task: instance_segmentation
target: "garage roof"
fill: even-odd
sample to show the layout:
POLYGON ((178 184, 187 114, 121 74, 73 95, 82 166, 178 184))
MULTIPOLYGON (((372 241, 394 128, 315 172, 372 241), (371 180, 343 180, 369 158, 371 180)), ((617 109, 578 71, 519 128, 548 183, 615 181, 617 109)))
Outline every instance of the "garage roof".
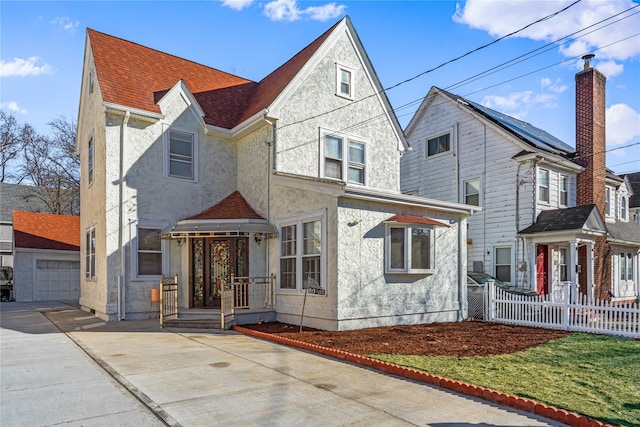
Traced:
POLYGON ((19 211, 13 211, 14 245, 17 248, 46 249, 53 250, 80 251, 80 217, 19 211))

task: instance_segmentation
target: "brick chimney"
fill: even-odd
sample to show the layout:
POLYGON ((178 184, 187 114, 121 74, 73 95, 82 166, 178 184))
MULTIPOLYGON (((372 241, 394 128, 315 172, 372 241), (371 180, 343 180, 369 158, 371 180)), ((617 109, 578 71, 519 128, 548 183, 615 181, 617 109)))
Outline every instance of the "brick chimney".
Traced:
POLYGON ((596 204, 603 218, 605 214, 605 180, 606 176, 605 131, 605 91, 606 79, 604 75, 597 70, 590 67, 590 62, 594 55, 584 55, 584 69, 575 75, 576 85, 576 156, 586 163, 586 170, 578 175, 577 184, 577 206, 596 204))
MULTIPOLYGON (((576 156, 585 163, 586 169, 577 176, 577 206, 595 204, 604 221, 605 218, 606 158, 605 117, 606 106, 605 101, 605 91, 606 79, 604 75, 590 66, 590 62, 594 55, 583 55, 584 69, 576 74, 576 156)), ((611 286, 611 273, 610 268, 608 243, 605 236, 596 236, 593 250, 594 262, 594 297, 601 299, 608 299, 611 286)), ((586 293, 589 286, 581 276, 580 281, 581 291, 586 293)), ((579 254, 579 263, 585 266, 587 255, 585 251, 579 254)))

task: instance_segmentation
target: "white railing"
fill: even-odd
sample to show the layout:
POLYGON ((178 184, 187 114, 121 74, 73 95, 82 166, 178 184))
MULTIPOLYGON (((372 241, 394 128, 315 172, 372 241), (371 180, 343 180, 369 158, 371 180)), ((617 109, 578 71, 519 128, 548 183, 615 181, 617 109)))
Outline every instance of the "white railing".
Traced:
POLYGON ((231 276, 230 283, 223 285, 221 295, 221 322, 224 330, 225 325, 233 321, 234 314, 237 309, 273 309, 273 294, 275 279, 275 275, 265 277, 237 277, 231 276))
POLYGON ((633 303, 619 303, 602 300, 593 300, 584 295, 574 292, 571 286, 564 286, 561 293, 554 293, 554 295, 525 295, 516 293, 493 284, 487 284, 488 292, 486 314, 486 320, 510 324, 595 333, 640 338, 640 306, 637 301, 633 303))

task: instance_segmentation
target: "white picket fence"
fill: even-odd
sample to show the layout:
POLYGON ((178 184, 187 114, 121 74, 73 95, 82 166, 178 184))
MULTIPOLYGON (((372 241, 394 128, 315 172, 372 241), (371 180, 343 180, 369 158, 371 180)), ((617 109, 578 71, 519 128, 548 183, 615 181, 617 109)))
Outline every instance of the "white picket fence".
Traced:
POLYGON ((486 320, 510 324, 595 333, 636 338, 640 338, 640 306, 638 302, 622 304, 608 301, 592 300, 576 292, 571 292, 571 286, 565 286, 562 290, 551 295, 526 295, 518 294, 492 284, 488 284, 485 289, 489 292, 486 298, 485 316, 486 320))

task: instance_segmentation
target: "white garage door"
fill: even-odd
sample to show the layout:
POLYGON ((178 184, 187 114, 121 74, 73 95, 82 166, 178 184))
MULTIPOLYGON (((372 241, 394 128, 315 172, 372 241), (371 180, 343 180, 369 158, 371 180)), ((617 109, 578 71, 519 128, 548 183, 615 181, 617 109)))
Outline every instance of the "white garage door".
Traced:
POLYGON ((34 300, 42 301, 63 300, 69 300, 78 301, 80 296, 80 261, 75 261, 36 259, 36 291, 34 300))

